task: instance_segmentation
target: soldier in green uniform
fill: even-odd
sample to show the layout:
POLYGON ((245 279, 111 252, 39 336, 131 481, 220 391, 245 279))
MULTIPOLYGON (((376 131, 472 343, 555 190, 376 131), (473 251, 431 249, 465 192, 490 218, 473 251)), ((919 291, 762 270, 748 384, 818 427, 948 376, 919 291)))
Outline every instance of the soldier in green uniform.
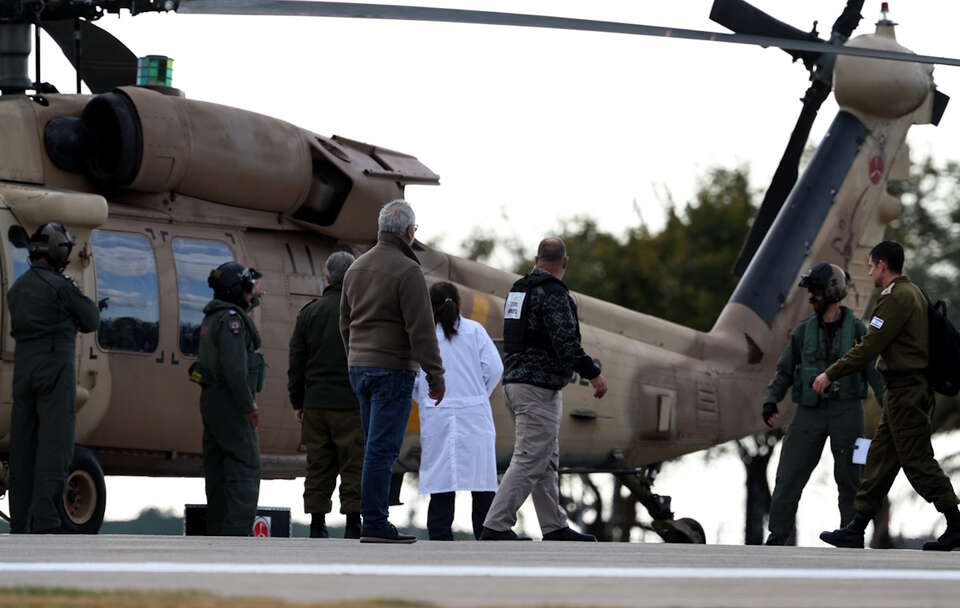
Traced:
POLYGON ((64 225, 49 223, 39 227, 30 239, 28 249, 31 266, 8 291, 7 300, 11 318, 11 334, 16 341, 10 456, 11 533, 53 533, 65 531, 57 505, 62 504, 64 485, 74 451, 76 408, 76 334, 95 331, 100 320, 97 304, 83 295, 77 284, 62 272, 66 266, 74 244, 64 225))
POLYGON ((809 290, 809 299, 815 314, 794 329, 789 344, 780 357, 775 375, 768 386, 764 398, 763 419, 772 429, 778 416, 778 404, 790 388, 794 402, 799 406, 784 440, 777 472, 769 519, 770 534, 766 541, 767 545, 795 544, 795 519, 799 500, 810 475, 820 460, 825 441, 829 437, 834 460, 834 477, 838 487, 841 526, 853 518, 853 499, 861 479, 862 467, 851 460, 855 442, 864 432, 862 399, 866 397, 868 382, 879 399, 883 399, 884 381, 872 363, 834 385, 832 390, 822 396, 813 391, 812 380, 845 353, 866 334, 866 328, 850 309, 840 305, 848 290, 847 274, 841 267, 822 262, 817 264, 800 279, 799 287, 809 290))
POLYGON ((307 471, 304 487, 304 512, 311 514, 310 534, 311 538, 328 538, 324 515, 332 510, 331 496, 339 473, 340 479, 340 510, 347 518, 344 538, 361 538, 361 477, 364 452, 364 437, 358 402, 353 392, 349 379, 346 355, 339 329, 340 305, 343 277, 355 258, 347 252, 336 252, 329 256, 324 267, 324 277, 327 284, 321 297, 308 303, 300 312, 290 341, 288 383, 290 401, 302 426, 301 440, 306 449, 307 471))
POLYGON ((881 292, 870 320, 868 333, 860 343, 816 378, 813 389, 822 394, 835 382, 856 372, 880 354, 879 368, 887 382, 881 420, 868 452, 864 476, 854 503, 854 517, 845 527, 819 535, 825 542, 840 547, 863 548, 865 526, 878 512, 901 467, 916 492, 943 513, 947 522, 946 531, 938 540, 925 543, 923 550, 950 550, 960 546, 960 512, 957 507, 958 499, 949 479, 935 460, 930 438, 931 431, 930 418, 934 397, 925 373, 928 363, 928 344, 929 334, 927 300, 921 289, 902 274, 904 255, 902 245, 893 241, 883 241, 872 249, 868 261, 870 275, 881 292))
POLYGON ((190 367, 190 379, 202 385, 201 410, 204 428, 203 439, 203 452, 207 502, 207 531, 209 535, 250 536, 258 502, 260 475, 260 456, 256 429, 259 419, 256 395, 262 388, 266 362, 258 351, 261 345, 260 334, 246 313, 258 303, 260 273, 234 262, 228 262, 211 271, 207 284, 214 290, 214 299, 203 308, 205 316, 201 325, 198 360, 190 367))

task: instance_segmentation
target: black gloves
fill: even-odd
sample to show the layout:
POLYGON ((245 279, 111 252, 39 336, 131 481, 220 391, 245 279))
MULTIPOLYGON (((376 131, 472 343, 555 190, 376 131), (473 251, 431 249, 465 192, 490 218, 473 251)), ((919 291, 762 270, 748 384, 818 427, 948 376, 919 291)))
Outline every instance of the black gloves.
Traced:
POLYGON ((762 416, 765 423, 768 427, 773 428, 773 424, 771 422, 771 418, 775 415, 779 413, 777 404, 772 402, 768 402, 763 404, 762 412, 762 416))

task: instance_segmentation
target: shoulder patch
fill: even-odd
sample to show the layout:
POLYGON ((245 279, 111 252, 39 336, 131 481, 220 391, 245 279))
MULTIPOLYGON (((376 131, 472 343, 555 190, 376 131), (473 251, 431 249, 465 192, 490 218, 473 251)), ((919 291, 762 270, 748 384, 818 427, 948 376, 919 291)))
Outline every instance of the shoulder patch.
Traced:
POLYGON ((878 330, 882 328, 884 324, 884 320, 877 316, 875 316, 870 320, 870 325, 878 330))
POLYGON ((231 316, 236 316, 237 314, 236 310, 232 309, 228 309, 228 314, 231 316))
POLYGON ((895 285, 895 283, 891 283, 891 284, 881 291, 880 295, 883 296, 891 294, 893 289, 895 285))
POLYGON ((241 330, 241 324, 240 320, 231 320, 229 324, 230 331, 235 335, 239 335, 241 330))

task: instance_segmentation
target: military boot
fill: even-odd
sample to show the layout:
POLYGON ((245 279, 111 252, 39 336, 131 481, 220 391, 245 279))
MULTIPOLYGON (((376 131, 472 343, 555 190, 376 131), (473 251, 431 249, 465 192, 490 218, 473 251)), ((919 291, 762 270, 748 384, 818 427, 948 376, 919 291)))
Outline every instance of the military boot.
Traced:
POLYGON ((310 538, 328 538, 329 534, 325 524, 325 515, 320 513, 311 514, 310 532, 309 530, 310 538))
POLYGON ((947 527, 944 533, 936 540, 925 543, 922 548, 925 551, 951 551, 956 548, 960 547, 960 511, 955 505, 951 510, 945 511, 944 515, 947 521, 947 527))
POLYGON ((865 529, 871 518, 859 512, 855 512, 854 517, 848 525, 831 532, 825 531, 820 534, 820 539, 825 542, 834 546, 842 548, 864 548, 864 535, 865 529))
POLYGON ((344 533, 344 539, 359 539, 361 535, 361 516, 359 512, 346 513, 346 525, 344 533))

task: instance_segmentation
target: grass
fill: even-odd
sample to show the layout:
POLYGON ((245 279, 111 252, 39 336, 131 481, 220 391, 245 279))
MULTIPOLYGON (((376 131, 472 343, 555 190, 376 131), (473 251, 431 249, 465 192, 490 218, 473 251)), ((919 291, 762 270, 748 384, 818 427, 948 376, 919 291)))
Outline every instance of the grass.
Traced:
POLYGON ((231 598, 199 592, 184 591, 172 592, 136 592, 122 591, 110 592, 88 591, 78 589, 50 587, 10 587, 0 589, 0 608, 290 608, 432 608, 431 604, 401 600, 377 599, 360 601, 302 604, 270 599, 231 598))

